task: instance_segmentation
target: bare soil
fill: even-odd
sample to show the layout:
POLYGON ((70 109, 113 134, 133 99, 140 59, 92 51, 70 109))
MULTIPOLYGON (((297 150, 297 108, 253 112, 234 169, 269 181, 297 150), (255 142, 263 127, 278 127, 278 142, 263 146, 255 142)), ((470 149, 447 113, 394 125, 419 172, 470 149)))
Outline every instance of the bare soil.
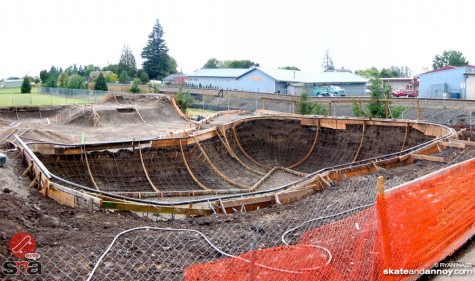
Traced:
MULTIPOLYGON (((447 165, 475 157, 475 149, 469 148, 464 150, 451 148, 437 154, 446 158, 446 163, 442 163, 419 160, 412 165, 388 170, 383 169, 372 175, 348 179, 293 204, 275 206, 248 213, 234 213, 230 215, 216 215, 201 218, 177 220, 171 217, 156 217, 152 220, 146 216, 127 212, 102 210, 91 212, 81 209, 73 209, 61 205, 49 198, 43 196, 33 188, 28 188, 30 178, 18 176, 25 170, 19 152, 8 150, 0 150, 9 157, 8 165, 0 169, 0 264, 4 263, 2 257, 9 257, 8 242, 11 236, 17 232, 26 231, 35 235, 39 249, 57 248, 70 245, 85 255, 91 255, 89 263, 85 265, 85 273, 91 270, 101 251, 95 252, 91 249, 105 249, 111 242, 115 235, 126 229, 143 226, 197 230, 205 234, 221 249, 232 254, 239 254, 250 250, 250 241, 255 241, 257 248, 273 247, 282 244, 281 237, 286 230, 296 226, 309 219, 334 213, 336 209, 346 210, 374 202, 375 190, 373 189, 376 176, 383 176, 386 181, 386 189, 438 170, 447 165)), ((132 136, 136 138, 149 138, 162 136, 174 131, 190 128, 190 123, 180 118, 166 106, 161 108, 157 101, 144 100, 132 104, 122 100, 106 105, 95 106, 100 117, 99 126, 93 127, 88 115, 81 116, 66 125, 47 125, 45 119, 23 118, 0 115, 1 132, 7 131, 19 121, 20 131, 28 129, 24 136, 34 139, 63 142, 79 142, 84 131, 88 141, 128 140, 132 136), (120 112, 115 108, 126 108, 133 107, 134 111, 120 112)), ((192 261, 180 257, 177 251, 175 259, 181 261, 175 266, 178 271, 185 265, 220 258, 215 254, 204 252, 209 247, 200 239, 187 248, 189 252, 199 257, 192 261)), ((475 262, 472 240, 457 254, 466 262, 475 262)), ((216 122, 226 122, 244 117, 242 114, 226 115, 216 122)), ((299 233, 289 235, 290 242, 295 242, 299 233)), ((155 248, 156 253, 166 250, 155 248)), ((326 220, 319 223, 324 224, 332 220, 326 220)), ((177 274, 177 279, 183 277, 177 274)), ((342 218, 337 216, 333 220, 342 218)))

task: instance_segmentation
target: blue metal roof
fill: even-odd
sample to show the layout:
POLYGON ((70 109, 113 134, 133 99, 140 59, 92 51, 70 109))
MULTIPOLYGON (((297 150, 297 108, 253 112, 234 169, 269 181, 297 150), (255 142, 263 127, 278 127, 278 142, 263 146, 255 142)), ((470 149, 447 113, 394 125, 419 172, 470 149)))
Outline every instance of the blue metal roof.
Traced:
POLYGON ((224 68, 215 68, 211 69, 203 69, 199 70, 187 75, 187 77, 212 77, 231 78, 237 78, 253 70, 253 68, 249 69, 224 68))
POLYGON ((202 69, 187 75, 187 77, 209 77, 232 78, 238 79, 240 77, 252 71, 256 71, 258 70, 271 77, 276 81, 300 83, 366 83, 368 80, 352 73, 346 72, 308 72, 280 69, 265 69, 261 68, 241 69, 219 68, 214 69, 202 69))

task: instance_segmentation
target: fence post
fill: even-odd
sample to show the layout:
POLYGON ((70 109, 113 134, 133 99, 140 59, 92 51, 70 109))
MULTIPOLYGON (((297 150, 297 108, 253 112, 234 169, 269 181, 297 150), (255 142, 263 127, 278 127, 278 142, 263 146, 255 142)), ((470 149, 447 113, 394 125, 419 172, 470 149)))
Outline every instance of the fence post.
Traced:
MULTIPOLYGON (((381 175, 377 179, 377 194, 376 207, 382 239, 383 251, 383 262, 384 266, 383 270, 392 268, 391 254, 390 235, 389 225, 385 198, 384 195, 384 179, 381 175)), ((382 278, 388 280, 392 280, 392 276, 389 275, 382 278)))
POLYGON ((248 281, 255 281, 256 274, 255 269, 256 268, 255 263, 255 258, 257 246, 255 241, 254 240, 251 244, 251 255, 249 263, 249 269, 248 274, 249 272, 248 281))
POLYGON ((418 120, 421 120, 422 119, 421 115, 420 104, 419 98, 417 98, 417 108, 418 116, 418 120))

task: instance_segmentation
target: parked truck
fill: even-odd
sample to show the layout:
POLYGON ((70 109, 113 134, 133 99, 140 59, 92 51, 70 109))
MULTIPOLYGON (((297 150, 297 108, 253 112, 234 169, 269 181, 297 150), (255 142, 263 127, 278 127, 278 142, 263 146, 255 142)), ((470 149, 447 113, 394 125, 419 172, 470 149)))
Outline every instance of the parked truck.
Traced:
POLYGON ((346 96, 346 91, 338 86, 334 86, 332 85, 330 86, 322 86, 314 88, 313 92, 314 96, 320 97, 329 96, 346 96))
POLYGON ((405 89, 399 88, 401 89, 394 90, 390 93, 392 97, 418 97, 419 95, 419 82, 417 78, 415 77, 407 84, 405 89))

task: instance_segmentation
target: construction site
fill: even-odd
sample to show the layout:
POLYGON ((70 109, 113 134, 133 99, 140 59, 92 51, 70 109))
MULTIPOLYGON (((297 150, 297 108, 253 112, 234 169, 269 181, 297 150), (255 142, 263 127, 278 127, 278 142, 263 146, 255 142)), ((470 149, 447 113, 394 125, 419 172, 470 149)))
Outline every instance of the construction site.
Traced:
MULTIPOLYGON (((373 280, 414 280, 418 278, 437 278, 436 264, 470 248, 475 232, 475 205, 474 199, 475 153, 471 123, 472 110, 442 101, 434 107, 434 101, 418 102, 405 114, 412 119, 373 118, 337 116, 334 112, 347 113, 347 103, 329 100, 330 116, 295 115, 293 108, 295 100, 264 97, 255 101, 242 98, 233 104, 224 97, 213 97, 212 105, 220 110, 198 118, 191 118, 179 110, 173 94, 117 94, 109 93, 95 104, 6 107, 0 110, 0 141, 9 160, 0 178, 3 189, 0 193, 1 206, 0 263, 18 259, 8 252, 8 238, 16 232, 25 231, 35 234, 42 274, 21 276, 26 280, 373 280), (449 110, 457 113, 443 124, 425 114, 449 110), (386 275, 385 269, 413 269, 400 275, 386 275), (470 118, 468 130, 453 125, 457 120, 470 118)), ((462 262, 473 265, 473 251, 462 262)), ((207 96, 203 96, 196 106, 204 108, 207 96)), ((2 280, 16 280, 1 271, 2 280)), ((416 103, 414 98, 400 101, 416 103)))

